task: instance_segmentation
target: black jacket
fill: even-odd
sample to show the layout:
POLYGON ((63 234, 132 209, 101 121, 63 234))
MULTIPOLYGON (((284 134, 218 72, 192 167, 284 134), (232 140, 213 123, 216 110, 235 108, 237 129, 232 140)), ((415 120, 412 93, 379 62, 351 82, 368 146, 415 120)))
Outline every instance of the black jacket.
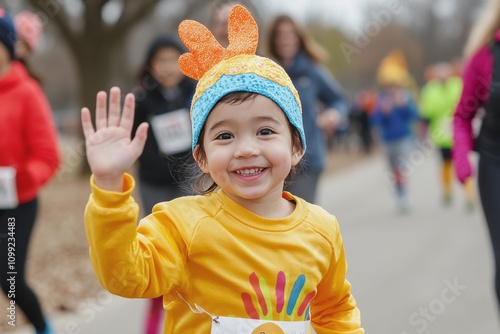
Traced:
MULTIPOLYGON (((184 108, 189 110, 191 102, 195 89, 195 82, 188 78, 183 79, 175 91, 166 92, 162 91, 161 87, 151 75, 141 90, 136 92, 136 104, 134 124, 134 135, 138 126, 143 122, 150 122, 151 117, 184 108)), ((171 155, 165 155, 160 152, 157 142, 155 138, 150 124, 148 132, 148 136, 143 153, 139 158, 139 178, 143 182, 158 184, 173 184, 184 180, 186 171, 186 164, 194 163, 190 149, 182 152, 171 155)))

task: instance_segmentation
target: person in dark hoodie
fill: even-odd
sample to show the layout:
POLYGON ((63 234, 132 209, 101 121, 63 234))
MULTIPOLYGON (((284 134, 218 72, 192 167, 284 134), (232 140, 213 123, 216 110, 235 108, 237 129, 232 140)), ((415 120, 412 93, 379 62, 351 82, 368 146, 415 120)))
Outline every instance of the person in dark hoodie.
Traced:
POLYGON ((303 123, 308 147, 303 159, 305 163, 286 190, 302 198, 311 203, 316 203, 316 195, 320 177, 325 167, 328 154, 327 137, 337 129, 346 126, 348 114, 348 103, 342 87, 322 64, 326 59, 328 55, 324 49, 312 39, 312 36, 288 15, 278 15, 272 20, 268 32, 268 50, 270 57, 278 62, 285 70, 290 77, 299 94, 302 106, 303 123), (320 110, 319 105, 325 107, 320 110))
MULTIPOLYGON (((189 194, 188 181, 190 177, 189 170, 186 166, 193 163, 191 151, 191 127, 189 111, 191 101, 195 88, 195 81, 183 75, 180 71, 178 65, 178 59, 185 50, 180 41, 172 35, 163 34, 156 37, 151 43, 147 51, 144 63, 139 74, 140 88, 135 91, 136 103, 136 111, 134 121, 135 130, 143 121, 150 124, 148 136, 143 152, 139 159, 138 171, 140 193, 145 213, 149 214, 156 203, 169 200, 189 194)), ((163 311, 162 298, 152 299, 145 322, 145 334, 156 334, 163 318, 163 311)))
POLYGON ((15 312, 16 308, 23 312, 38 334, 50 334, 54 332, 43 312, 40 302, 26 280, 25 272, 32 231, 35 225, 38 209, 38 195, 43 186, 55 175, 60 163, 60 154, 58 144, 57 132, 51 112, 50 106, 39 84, 30 76, 23 65, 15 59, 15 46, 17 35, 12 18, 4 9, 0 8, 0 282, 2 289, 9 301, 6 314, 9 324, 15 326, 16 322, 15 312))

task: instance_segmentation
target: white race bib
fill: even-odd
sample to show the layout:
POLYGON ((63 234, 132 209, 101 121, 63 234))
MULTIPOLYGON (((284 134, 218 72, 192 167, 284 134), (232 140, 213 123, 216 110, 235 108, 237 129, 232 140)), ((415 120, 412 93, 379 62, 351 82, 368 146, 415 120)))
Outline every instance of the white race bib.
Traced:
POLYGON ((451 118, 443 118, 439 120, 438 126, 439 132, 440 130, 439 136, 440 136, 446 139, 447 138, 452 138, 453 134, 453 119, 451 118))
POLYGON ((310 321, 293 321, 289 322, 285 321, 257 320, 228 317, 217 317, 212 322, 211 334, 216 334, 308 334, 312 333, 312 329, 310 321))
POLYGON ((152 117, 150 121, 153 133, 160 149, 161 153, 169 155, 189 150, 191 149, 191 143, 192 139, 191 130, 191 122, 189 112, 186 108, 181 109, 152 117))
POLYGON ((0 167, 0 209, 10 209, 18 207, 18 199, 16 187, 16 170, 12 167, 0 167))

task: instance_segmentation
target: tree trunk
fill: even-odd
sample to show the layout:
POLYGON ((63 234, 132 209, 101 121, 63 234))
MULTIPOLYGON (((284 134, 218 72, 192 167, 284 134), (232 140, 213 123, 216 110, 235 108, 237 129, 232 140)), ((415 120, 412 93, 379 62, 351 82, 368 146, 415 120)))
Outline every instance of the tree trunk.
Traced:
MULTIPOLYGON (((72 19, 64 9, 65 1, 39 0, 24 0, 33 7, 46 23, 55 24, 62 38, 67 44, 76 61, 77 67, 79 92, 78 105, 88 107, 94 120, 96 93, 101 90, 109 91, 113 76, 111 64, 119 61, 111 57, 125 57, 124 52, 118 53, 119 49, 124 47, 125 38, 133 27, 142 20, 150 15, 156 6, 161 0, 124 1, 124 8, 121 18, 113 25, 109 25, 102 21, 102 11, 104 7, 110 0, 84 0, 80 1, 85 8, 82 12, 82 17, 78 19, 82 24, 73 24, 72 19)), ((187 9, 197 8, 196 4, 205 3, 201 0, 186 0, 187 9)), ((85 158, 81 169, 84 175, 88 175, 90 171, 85 158)), ((118 76, 120 80, 124 76, 118 76)), ((83 144, 83 132, 82 134, 82 146, 83 144)), ((118 86, 124 83, 117 83, 118 86)))
MULTIPOLYGON (((96 96, 97 92, 102 90, 109 91, 110 87, 110 65, 113 60, 111 58, 114 43, 98 43, 90 42, 84 43, 87 47, 82 48, 81 52, 77 57, 79 58, 77 62, 78 66, 78 74, 80 98, 78 103, 82 107, 87 107, 91 111, 92 119, 94 123, 95 118, 96 96)), ((91 171, 85 158, 80 170, 84 176, 88 176, 91 171)), ((84 140, 82 135, 82 142, 84 140)), ((85 145, 84 150, 85 153, 85 145)))

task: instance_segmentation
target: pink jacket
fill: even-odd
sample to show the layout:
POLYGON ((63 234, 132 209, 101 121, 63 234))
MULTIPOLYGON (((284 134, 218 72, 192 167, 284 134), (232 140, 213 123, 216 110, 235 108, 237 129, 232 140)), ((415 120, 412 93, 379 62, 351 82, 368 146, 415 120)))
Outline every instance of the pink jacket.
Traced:
MULTIPOLYGON (((473 171, 472 166, 468 157, 474 145, 474 136, 472 126, 472 121, 475 116, 478 109, 483 106, 488 99, 493 67, 493 57, 489 45, 485 45, 476 52, 466 63, 462 74, 463 80, 463 91, 455 112, 453 122, 453 137, 454 141, 453 152, 453 158, 457 176, 462 183, 466 178, 472 175, 473 171)), ((495 41, 500 41, 500 32, 496 32, 495 41)))

